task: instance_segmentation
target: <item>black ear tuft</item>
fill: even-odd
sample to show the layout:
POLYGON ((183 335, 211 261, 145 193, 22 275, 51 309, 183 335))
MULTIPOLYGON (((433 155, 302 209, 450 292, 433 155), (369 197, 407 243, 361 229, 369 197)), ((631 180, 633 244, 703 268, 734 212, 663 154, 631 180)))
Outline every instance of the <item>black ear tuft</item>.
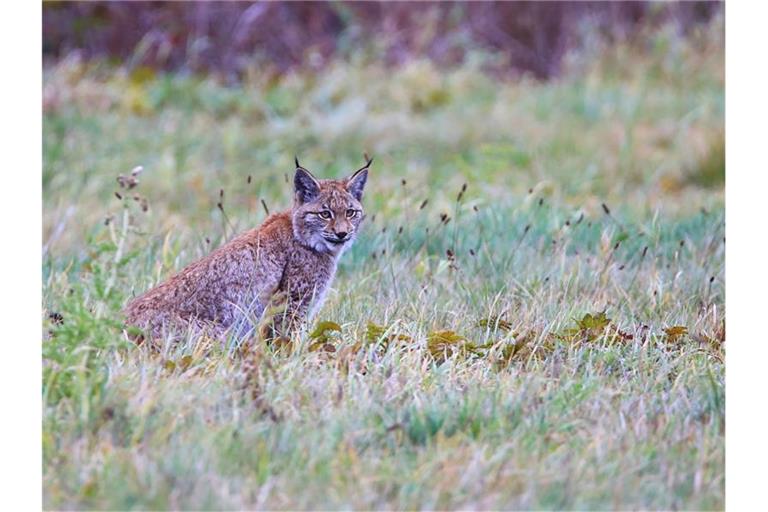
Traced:
POLYGON ((363 190, 367 181, 368 169, 374 160, 365 152, 364 157, 366 161, 365 165, 352 174, 346 181, 346 188, 359 202, 362 198, 363 190))
POLYGON ((351 177, 349 177, 346 182, 346 187, 348 191, 356 200, 361 201, 368 174, 368 167, 366 166, 355 172, 351 177))
POLYGON ((299 166, 297 167, 294 179, 294 187, 297 200, 301 203, 305 203, 314 200, 320 194, 320 186, 318 182, 309 171, 299 166))

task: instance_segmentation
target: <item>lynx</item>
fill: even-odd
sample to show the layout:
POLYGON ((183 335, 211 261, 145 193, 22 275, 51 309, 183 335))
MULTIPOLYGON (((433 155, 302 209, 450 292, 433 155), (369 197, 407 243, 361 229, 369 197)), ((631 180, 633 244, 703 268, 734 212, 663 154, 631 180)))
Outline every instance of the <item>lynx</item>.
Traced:
POLYGON ((296 160, 293 208, 268 216, 261 226, 243 233, 203 258, 187 266, 169 279, 129 302, 125 309, 128 324, 137 327, 154 338, 191 328, 204 330, 216 337, 238 330, 242 334, 255 327, 267 307, 274 302, 281 302, 283 313, 274 325, 275 331, 284 334, 296 327, 321 306, 326 292, 335 275, 337 263, 342 253, 354 242, 364 216, 361 201, 372 159, 366 157, 366 164, 347 178, 342 180, 317 179, 296 160))

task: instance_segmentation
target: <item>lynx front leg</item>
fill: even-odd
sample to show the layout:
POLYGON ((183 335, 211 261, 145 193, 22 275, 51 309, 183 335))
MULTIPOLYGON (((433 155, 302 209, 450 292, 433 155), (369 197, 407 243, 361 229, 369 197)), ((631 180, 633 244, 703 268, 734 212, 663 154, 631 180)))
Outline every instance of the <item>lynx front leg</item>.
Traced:
POLYGON ((306 315, 307 306, 298 301, 294 298, 283 292, 277 292, 270 299, 264 310, 258 329, 259 338, 266 341, 281 339, 289 340, 291 336, 300 326, 306 315))
POLYGON ((281 294, 277 300, 273 299, 271 311, 269 315, 265 314, 263 323, 260 328, 260 334, 263 339, 274 339, 281 338, 290 339, 302 326, 307 319, 311 301, 299 295, 295 295, 281 294))
POLYGON ((282 337, 291 338, 291 335, 296 333, 302 326, 307 317, 309 306, 309 301, 303 300, 289 300, 286 305, 285 313, 279 319, 277 326, 277 331, 282 337))

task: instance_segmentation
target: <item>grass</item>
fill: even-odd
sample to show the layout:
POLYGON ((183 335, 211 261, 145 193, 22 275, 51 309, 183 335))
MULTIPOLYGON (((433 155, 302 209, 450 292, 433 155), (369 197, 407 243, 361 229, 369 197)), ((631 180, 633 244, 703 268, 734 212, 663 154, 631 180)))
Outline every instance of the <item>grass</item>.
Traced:
POLYGON ((723 158, 724 74, 722 23, 684 40, 662 29, 630 44, 591 47, 572 57, 566 75, 552 82, 500 81, 483 75, 473 63, 443 72, 420 60, 392 71, 365 60, 336 64, 322 73, 266 79, 256 75, 237 87, 220 85, 212 78, 133 72, 68 59, 44 71, 43 490, 45 508, 151 509, 368 508, 722 509, 724 505, 724 237, 723 158), (261 222, 267 213, 288 205, 293 156, 321 176, 339 176, 359 166, 364 150, 376 157, 365 198, 368 223, 356 245, 344 255, 334 286, 316 320, 287 348, 259 346, 244 357, 232 343, 193 338, 155 353, 124 341, 119 311, 126 300, 211 250, 234 233, 261 222), (136 188, 121 188, 115 178, 143 165, 136 188), (243 389, 243 357, 253 362, 250 388, 243 389), (339 329, 311 335, 319 321, 337 322, 339 329))

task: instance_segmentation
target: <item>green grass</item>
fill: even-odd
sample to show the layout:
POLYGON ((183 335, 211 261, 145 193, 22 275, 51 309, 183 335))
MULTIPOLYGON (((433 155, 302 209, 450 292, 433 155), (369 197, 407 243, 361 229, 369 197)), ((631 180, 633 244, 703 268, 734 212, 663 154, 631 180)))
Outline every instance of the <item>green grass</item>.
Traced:
POLYGON ((567 74, 554 82, 502 81, 485 76, 473 65, 442 72, 423 61, 390 71, 370 62, 340 63, 318 74, 248 80, 239 87, 225 87, 208 78, 134 73, 68 60, 44 70, 43 426, 44 508, 150 509, 371 508, 723 509, 724 505, 724 229, 723 164, 724 70, 721 21, 686 42, 662 30, 633 45, 597 47, 571 58, 567 74), (376 157, 366 193, 367 224, 356 245, 344 256, 332 291, 317 318, 340 324, 321 350, 306 330, 290 348, 257 347, 250 389, 243 389, 243 359, 232 343, 193 338, 155 353, 124 340, 119 311, 125 301, 265 217, 261 199, 273 211, 289 205, 293 155, 320 176, 339 176, 359 166, 364 150, 376 157), (121 190, 115 179, 138 165, 145 167, 135 190, 121 190), (588 327, 583 317, 604 311, 611 323, 588 327), (684 325, 688 332, 676 338, 663 329, 684 325), (134 194, 149 202, 146 213, 134 194), (369 323, 387 330, 377 336, 369 323))

